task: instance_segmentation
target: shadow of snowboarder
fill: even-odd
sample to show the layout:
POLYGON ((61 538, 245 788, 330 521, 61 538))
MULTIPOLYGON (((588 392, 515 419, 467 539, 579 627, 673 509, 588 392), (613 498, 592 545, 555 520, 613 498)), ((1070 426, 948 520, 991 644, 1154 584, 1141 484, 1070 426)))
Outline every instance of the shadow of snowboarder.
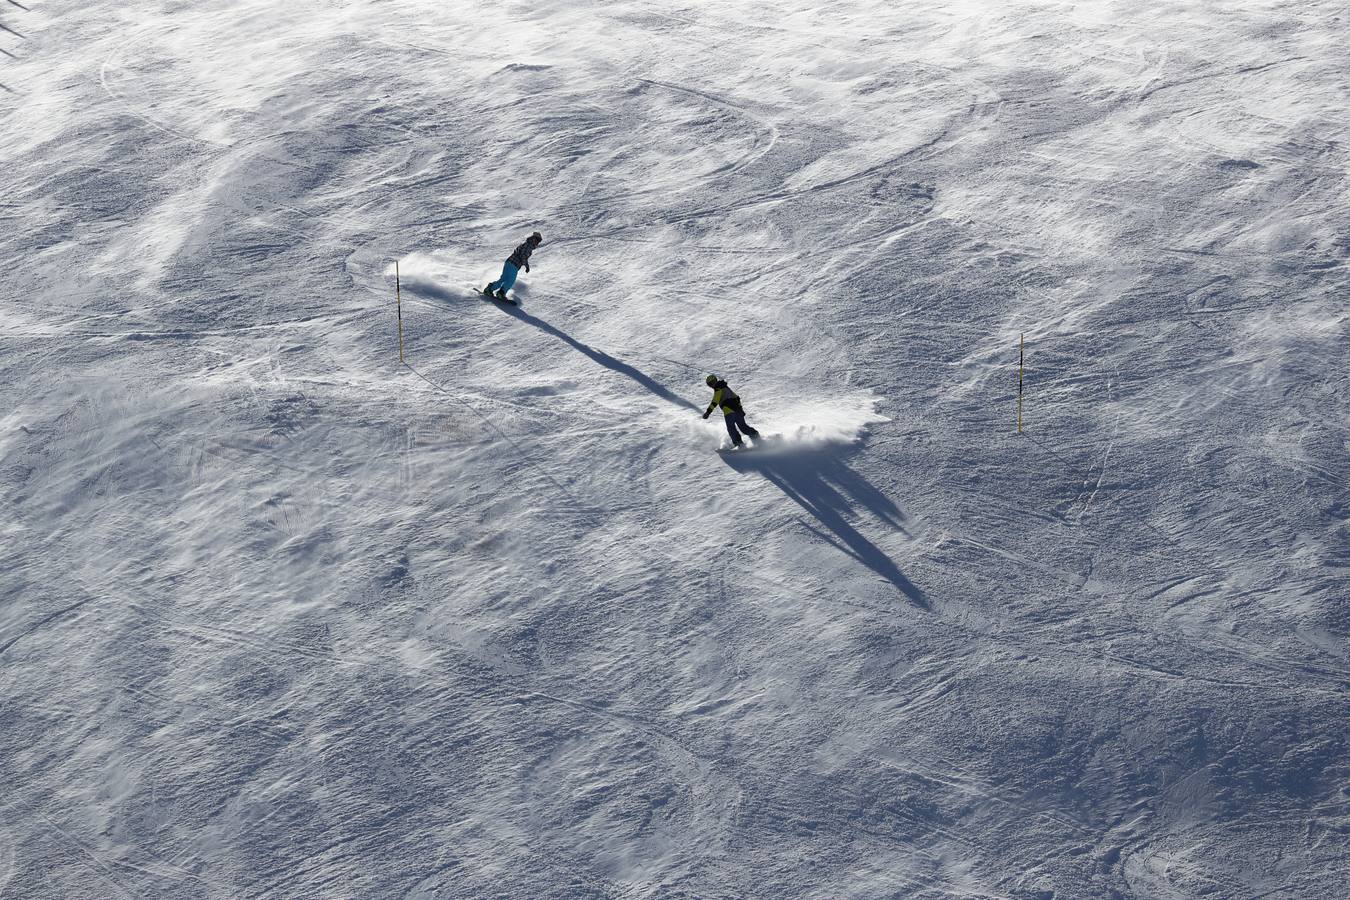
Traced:
POLYGON ((812 532, 887 580, 915 605, 927 609, 929 604, 922 591, 907 578, 890 558, 847 521, 856 503, 898 531, 904 531, 904 515, 882 492, 853 470, 828 446, 770 442, 760 449, 723 455, 723 460, 732 470, 757 472, 814 517, 825 530, 803 523, 812 532))
POLYGON ((671 391, 650 376, 633 366, 576 339, 555 326, 526 312, 521 307, 487 300, 478 292, 456 292, 437 284, 418 281, 407 281, 403 288, 411 293, 437 300, 452 302, 463 302, 470 295, 475 299, 492 304, 504 313, 563 342, 600 365, 630 379, 654 395, 668 402, 690 410, 701 411, 701 407, 671 391))
POLYGON ((602 366, 627 377, 651 393, 668 402, 692 410, 700 410, 694 403, 675 394, 658 382, 633 366, 577 340, 553 325, 526 312, 517 306, 498 304, 504 313, 563 342, 602 366))

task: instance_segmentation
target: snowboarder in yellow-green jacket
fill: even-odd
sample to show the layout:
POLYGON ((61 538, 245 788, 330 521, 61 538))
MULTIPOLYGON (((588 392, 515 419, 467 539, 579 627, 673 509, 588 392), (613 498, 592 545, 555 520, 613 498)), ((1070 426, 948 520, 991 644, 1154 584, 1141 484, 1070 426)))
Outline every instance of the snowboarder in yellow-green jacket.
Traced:
POLYGON ((734 448, 743 447, 742 434, 758 441, 760 433, 746 423, 745 414, 739 396, 728 386, 727 382, 716 375, 710 373, 705 380, 706 384, 715 391, 711 402, 702 417, 707 420, 715 408, 720 407, 734 448))

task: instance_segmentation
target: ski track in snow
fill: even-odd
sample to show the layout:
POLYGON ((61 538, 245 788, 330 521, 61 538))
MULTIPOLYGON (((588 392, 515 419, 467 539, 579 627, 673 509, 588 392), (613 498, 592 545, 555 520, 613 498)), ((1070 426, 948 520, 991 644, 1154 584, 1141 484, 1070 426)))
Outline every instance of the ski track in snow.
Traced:
POLYGON ((129 4, 9 1, 0 11, 1 232, 0 625, 0 894, 7 896, 1068 897, 1333 897, 1349 879, 1346 743, 1350 343, 1344 13, 1335 3, 1113 6, 861 3, 549 6, 395 2, 129 4), (723 456, 721 422, 700 420, 708 371, 727 376, 772 444, 723 456), (507 309, 475 294, 534 227, 547 235, 507 309), (1026 335, 1025 433, 1015 435, 1017 342, 1026 335), (405 361, 395 335, 394 262, 399 262, 405 361))

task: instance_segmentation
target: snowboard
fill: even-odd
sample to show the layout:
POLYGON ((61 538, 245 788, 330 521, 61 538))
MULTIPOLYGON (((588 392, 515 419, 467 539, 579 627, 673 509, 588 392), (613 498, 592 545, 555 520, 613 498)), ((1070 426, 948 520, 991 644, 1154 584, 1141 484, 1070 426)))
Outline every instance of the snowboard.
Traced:
POLYGON ((752 452, 756 450, 762 450, 772 445, 778 435, 762 435, 758 438, 751 438, 749 443, 746 443, 740 446, 730 445, 723 445, 718 447, 717 452, 724 454, 752 452))
POLYGON ((498 302, 502 302, 514 306, 518 306, 518 302, 508 296, 505 298, 500 298, 486 289, 483 289, 480 293, 486 298, 498 302))

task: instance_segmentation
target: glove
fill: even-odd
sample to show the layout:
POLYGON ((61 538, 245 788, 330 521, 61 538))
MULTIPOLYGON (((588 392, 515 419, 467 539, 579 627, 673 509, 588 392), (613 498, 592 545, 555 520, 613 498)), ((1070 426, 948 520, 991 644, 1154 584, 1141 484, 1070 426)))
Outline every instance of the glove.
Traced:
POLYGON ((525 270, 527 274, 528 273, 530 272, 530 268, 528 264, 528 262, 525 266, 525 270))
POLYGON ((705 413, 701 415, 704 420, 708 419, 710 415, 710 411, 705 411, 705 413))

